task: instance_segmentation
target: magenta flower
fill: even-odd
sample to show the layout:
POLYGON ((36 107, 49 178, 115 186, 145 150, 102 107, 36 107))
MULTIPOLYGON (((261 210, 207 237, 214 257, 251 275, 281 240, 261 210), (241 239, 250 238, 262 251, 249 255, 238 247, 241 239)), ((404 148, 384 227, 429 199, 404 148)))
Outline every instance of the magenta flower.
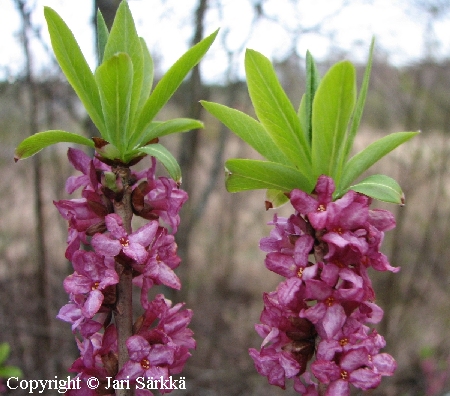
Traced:
POLYGON ((293 254, 295 241, 299 237, 307 232, 307 224, 303 218, 293 215, 288 218, 280 217, 276 214, 274 214, 273 220, 267 224, 275 226, 271 231, 269 237, 262 238, 260 242, 260 249, 265 252, 277 252, 285 254, 293 254))
POLYGON ((329 385, 327 389, 326 395, 331 396, 346 396, 350 395, 350 383, 358 388, 365 390, 376 388, 379 384, 381 380, 381 374, 370 368, 371 363, 370 361, 371 357, 365 348, 358 348, 343 354, 337 363, 333 361, 317 360, 312 364, 312 371, 319 381, 329 385))
POLYGON ((97 253, 104 255, 106 257, 115 257, 122 251, 125 255, 141 264, 145 262, 148 257, 147 247, 149 246, 154 238, 159 225, 157 221, 151 221, 140 228, 135 232, 128 235, 123 226, 122 218, 115 214, 110 214, 105 217, 105 223, 110 235, 102 234, 95 234, 92 239, 91 243, 97 253))
POLYGON ((186 192, 180 189, 174 180, 163 177, 155 178, 156 161, 152 156, 152 166, 147 170, 146 174, 142 173, 138 175, 139 179, 146 176, 147 180, 142 182, 133 190, 132 199, 134 213, 149 220, 160 218, 171 228, 172 234, 176 234, 180 221, 179 213, 183 204, 187 201, 188 197, 186 192))
POLYGON ((315 324, 318 332, 321 337, 328 339, 333 337, 342 327, 346 321, 347 317, 345 307, 347 302, 361 302, 365 295, 362 278, 358 276, 349 269, 343 269, 339 271, 339 279, 344 281, 337 288, 326 282, 326 278, 323 274, 326 268, 330 268, 331 264, 326 264, 322 274, 322 280, 316 280, 314 279, 306 281, 306 294, 308 299, 317 300, 317 303, 311 307, 300 312, 300 316, 308 319, 315 324))
POLYGON ((117 375, 117 379, 129 379, 134 380, 138 377, 168 378, 169 374, 168 367, 174 362, 174 350, 169 346, 162 344, 155 344, 151 345, 146 339, 138 335, 134 335, 128 339, 126 343, 130 359, 123 367, 121 371, 117 375))
POLYGON ((81 378, 87 378, 94 376, 101 381, 104 380, 109 376, 113 376, 116 374, 117 356, 117 332, 114 325, 111 325, 106 328, 104 334, 96 333, 82 341, 77 340, 78 348, 80 352, 80 356, 73 364, 69 370, 71 372, 77 372, 81 374, 81 378))
POLYGON ((103 303, 104 297, 103 291, 109 286, 116 285, 119 281, 119 277, 114 268, 114 261, 110 261, 94 252, 89 252, 78 250, 73 255, 72 262, 75 272, 67 277, 64 282, 64 287, 67 293, 72 294, 82 294, 87 296, 82 308, 82 312, 85 317, 92 318, 98 311, 103 303))
POLYGON ((165 299, 163 295, 158 294, 152 302, 148 306, 144 315, 140 326, 136 333, 144 338, 151 344, 162 344, 170 346, 174 354, 173 362, 168 366, 170 375, 180 373, 186 361, 191 355, 189 349, 195 349, 196 343, 193 337, 193 332, 187 327, 192 319, 192 310, 182 310, 184 304, 180 303, 172 307, 171 302, 165 299))
POLYGON ((82 151, 77 149, 69 148, 67 153, 69 161, 76 170, 80 171, 83 175, 75 176, 71 176, 67 179, 66 184, 66 191, 71 194, 80 187, 93 189, 93 191, 97 191, 99 187, 96 175, 96 169, 93 162, 92 158, 90 157, 82 151))
POLYGON ((292 254, 277 252, 271 252, 267 254, 265 262, 267 268, 276 273, 285 277, 289 278, 297 276, 301 277, 304 269, 308 266, 308 258, 315 240, 309 235, 301 235, 295 242, 292 254))
POLYGON ((379 352, 385 345, 384 338, 364 324, 380 322, 384 312, 374 303, 375 295, 367 268, 395 271, 399 269, 390 266, 386 257, 379 251, 385 232, 395 225, 393 217, 388 211, 368 209, 372 199, 351 190, 333 202, 334 183, 329 177, 321 176, 312 195, 294 189, 290 194, 290 200, 296 212, 288 218, 279 217, 275 214, 271 223, 274 227, 267 238, 261 238, 260 247, 266 254, 265 264, 268 269, 286 278, 278 286, 275 292, 264 293, 264 308, 255 330, 263 339, 260 352, 253 349, 249 350, 258 372, 268 378, 270 383, 284 388, 286 378, 294 377, 294 389, 303 395, 318 396, 318 385, 327 384, 326 395, 350 395, 350 384, 365 390, 377 387, 383 375, 392 375, 396 367, 395 360, 388 354, 379 352), (309 361, 314 358, 311 369, 320 384, 315 383, 306 371, 309 361))
POLYGON ((98 331, 103 327, 102 323, 94 320, 84 315, 85 310, 83 310, 86 297, 78 295, 73 297, 73 301, 63 306, 58 313, 57 318, 64 321, 72 324, 72 331, 75 333, 78 329, 83 337, 89 337, 93 334, 98 331))
POLYGON ((304 396, 319 396, 319 394, 317 388, 317 384, 312 381, 309 373, 304 373, 299 377, 295 377, 294 380, 294 390, 298 393, 304 396))
POLYGON ((301 190, 295 189, 290 193, 290 201, 296 211, 303 215, 306 215, 309 221, 316 230, 325 228, 328 217, 328 212, 327 210, 328 206, 332 201, 332 195, 335 189, 334 181, 329 177, 321 175, 318 180, 314 192, 317 196, 317 199, 301 190))
POLYGON ((258 373, 267 377, 270 384, 278 386, 285 390, 285 379, 294 377, 300 372, 300 364, 291 357, 289 353, 282 351, 277 351, 273 348, 265 348, 258 352, 255 348, 250 348, 249 353, 253 360, 258 373))

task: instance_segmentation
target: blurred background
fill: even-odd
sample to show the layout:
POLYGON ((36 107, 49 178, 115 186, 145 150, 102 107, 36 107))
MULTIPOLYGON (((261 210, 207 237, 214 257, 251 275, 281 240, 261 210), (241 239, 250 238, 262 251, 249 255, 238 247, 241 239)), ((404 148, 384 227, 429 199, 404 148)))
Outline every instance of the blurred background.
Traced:
MULTIPOLYGON (((257 374, 246 350, 262 343, 254 330, 262 308, 262 292, 274 290, 281 278, 264 268, 264 255, 258 248, 259 239, 269 233, 273 211, 265 212, 263 191, 229 194, 224 187, 224 162, 227 158, 256 156, 243 143, 201 109, 199 99, 215 101, 252 114, 243 71, 243 52, 248 46, 273 59, 279 78, 296 107, 304 90, 306 48, 313 52, 322 76, 332 63, 345 58, 356 63, 360 85, 372 35, 377 39, 367 103, 355 149, 360 149, 390 132, 419 130, 423 133, 389 155, 371 173, 386 173, 399 181, 406 195, 405 207, 379 205, 395 213, 398 226, 386 235, 383 249, 393 265, 402 267, 398 274, 373 273, 378 302, 386 313, 378 328, 388 341, 385 350, 398 360, 398 369, 393 378, 385 378, 373 395, 450 395, 450 219, 450 138, 450 2, 446 0, 338 0, 334 1, 274 0, 128 0, 140 34, 147 41, 156 64, 156 76, 160 78, 170 65, 191 45, 221 26, 220 34, 200 66, 194 70, 158 117, 162 120, 174 117, 201 118, 206 128, 163 140, 177 157, 183 172, 183 187, 191 196, 182 213, 182 222, 177 237, 182 264, 177 270, 184 288, 178 293, 160 288, 174 302, 185 301, 195 314, 191 325, 199 345, 184 370, 188 390, 172 392, 176 395, 294 395, 292 388, 285 391, 271 386, 257 374)), ((27 379, 49 379, 67 376, 67 369, 79 354, 69 324, 56 320, 58 309, 68 301, 61 282, 73 270, 64 257, 67 226, 51 202, 69 198, 64 189, 65 179, 74 172, 68 164, 65 145, 51 147, 29 160, 13 163, 14 147, 27 136, 41 130, 62 129, 92 136, 96 133, 52 56, 43 16, 43 4, 53 7, 72 29, 92 67, 96 65, 94 11, 99 7, 109 25, 113 19, 119 0, 0 0, 0 135, 0 172, 3 185, 0 190, 0 341, 11 344, 9 364, 19 366, 27 379)), ((282 215, 290 215, 289 206, 277 210, 282 215)), ((20 395, 19 389, 9 394, 20 395)))

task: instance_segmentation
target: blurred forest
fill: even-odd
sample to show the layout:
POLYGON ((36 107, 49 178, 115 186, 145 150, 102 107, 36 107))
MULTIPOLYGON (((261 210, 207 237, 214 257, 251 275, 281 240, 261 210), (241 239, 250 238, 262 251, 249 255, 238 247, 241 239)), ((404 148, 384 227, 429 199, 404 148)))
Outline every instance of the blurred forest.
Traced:
MULTIPOLYGON (((360 135, 356 143, 358 150, 381 136, 397 131, 422 130, 420 135, 388 156, 372 172, 383 172, 397 179, 406 193, 405 207, 378 205, 393 211, 397 220, 397 227, 385 235, 384 250, 393 265, 402 267, 398 274, 374 273, 378 302, 385 311, 383 322, 377 327, 387 340, 386 350, 398 360, 398 370, 394 376, 383 380, 382 385, 371 395, 434 396, 450 395, 450 220, 450 58, 434 57, 432 52, 433 22, 449 11, 448 1, 430 0, 409 0, 408 5, 424 15, 425 32, 431 40, 422 58, 406 66, 394 67, 381 47, 376 49, 370 87, 360 135)), ((183 187, 190 195, 177 237, 182 263, 177 272, 184 286, 180 292, 162 291, 175 302, 184 301, 195 312, 192 324, 198 346, 183 373, 187 382, 187 391, 173 391, 173 395, 294 395, 293 389, 283 390, 269 386, 266 379, 258 375, 247 352, 248 347, 259 347, 261 340, 254 330, 262 308, 262 293, 274 289, 281 279, 264 268, 264 253, 258 250, 259 239, 268 234, 273 211, 265 212, 263 191, 230 194, 225 191, 223 164, 226 158, 255 156, 244 144, 202 110, 198 102, 201 98, 216 101, 252 114, 245 82, 232 77, 232 52, 230 56, 230 74, 227 82, 215 85, 204 83, 200 68, 196 68, 160 115, 161 119, 186 116, 204 120, 206 128, 163 141, 177 156, 183 172, 183 187)), ((22 18, 21 41, 26 60, 22 74, 11 81, 0 81, 0 163, 3 185, 0 192, 0 342, 10 342, 12 352, 8 364, 20 366, 28 380, 67 376, 67 369, 78 355, 69 324, 56 320, 55 315, 67 299, 61 282, 70 272, 70 263, 64 260, 67 226, 51 202, 68 197, 64 189, 65 179, 73 173, 66 156, 67 146, 60 145, 48 148, 32 159, 13 164, 13 149, 23 138, 40 130, 61 129, 82 133, 89 137, 95 134, 74 93, 56 67, 52 73, 36 76, 33 70, 33 54, 29 38, 36 35, 30 19, 33 1, 12 0, 22 18)), ((298 104, 304 83, 304 54, 293 53, 276 64, 278 75, 294 104, 298 104)), ((195 14, 187 16, 192 26, 192 44, 208 33, 203 30, 208 11, 222 2, 198 0, 195 14)), ((119 0, 94 0, 92 8, 100 7, 108 24, 112 21, 119 0)), ((254 19, 266 18, 265 5, 269 0, 252 0, 254 19)), ((332 63, 348 55, 337 50, 318 66, 323 74, 332 63)), ((365 65, 360 63, 357 67, 360 84, 365 65)), ((279 214, 289 214, 289 207, 281 207, 279 214)), ((320 35, 321 23, 314 27, 320 35)), ((7 394, 21 395, 19 390, 7 394)), ((225 40, 214 45, 225 45, 225 40)))

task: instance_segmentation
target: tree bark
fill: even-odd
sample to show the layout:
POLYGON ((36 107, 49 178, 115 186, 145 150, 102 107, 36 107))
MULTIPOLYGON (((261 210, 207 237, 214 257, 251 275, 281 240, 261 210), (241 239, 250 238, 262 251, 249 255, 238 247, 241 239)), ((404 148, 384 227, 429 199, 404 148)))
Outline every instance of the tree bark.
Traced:
MULTIPOLYGON (((37 275, 38 311, 36 316, 37 326, 44 330, 38 342, 36 368, 42 378, 50 378, 56 370, 52 345, 52 327, 51 325, 53 316, 51 310, 51 286, 49 280, 49 271, 47 267, 45 240, 45 226, 43 210, 42 187, 42 168, 39 156, 33 156, 33 178, 34 200, 35 228, 35 238, 36 245, 34 253, 37 269, 37 275)), ((30 136, 38 132, 38 108, 37 87, 33 77, 33 59, 30 47, 30 33, 32 29, 30 16, 30 12, 27 8, 26 0, 15 0, 15 4, 21 16, 22 22, 22 41, 25 58, 26 76, 26 84, 28 89, 29 123, 29 132, 30 136)))
MULTIPOLYGON (((127 339, 132 336, 133 316, 132 291, 132 269, 128 264, 116 261, 116 270, 119 275, 119 283, 117 286, 116 305, 114 313, 115 322, 118 335, 118 370, 120 371, 129 358, 126 343, 127 339)), ((133 216, 131 202, 130 169, 126 167, 118 167, 113 170, 117 178, 121 179, 124 190, 122 200, 114 202, 114 212, 121 217, 125 229, 128 235, 132 233, 131 221, 133 216)), ((116 394, 120 396, 131 396, 134 392, 130 389, 117 389, 116 394)))

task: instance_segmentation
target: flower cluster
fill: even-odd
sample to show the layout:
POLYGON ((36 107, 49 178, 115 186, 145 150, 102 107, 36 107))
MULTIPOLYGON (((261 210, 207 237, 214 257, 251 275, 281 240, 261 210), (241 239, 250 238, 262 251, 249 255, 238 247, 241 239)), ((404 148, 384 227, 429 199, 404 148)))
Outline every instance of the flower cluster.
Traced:
POLYGON ((350 384, 364 390, 377 388, 383 376, 393 375, 397 362, 388 354, 379 352, 385 345, 384 338, 367 325, 377 323, 382 319, 383 310, 374 303, 375 295, 368 273, 370 267, 376 270, 397 272, 399 268, 392 267, 380 249, 385 232, 395 226, 394 216, 386 210, 369 209, 371 198, 350 190, 341 198, 333 201, 332 196, 335 189, 333 180, 326 176, 320 176, 311 196, 300 190, 293 190, 290 194, 290 201, 296 212, 288 218, 274 217, 270 236, 261 240, 260 247, 266 254, 265 264, 268 269, 286 278, 273 292, 264 294, 264 308, 259 323, 254 327, 263 340, 260 351, 251 348, 249 352, 259 373, 267 377, 270 383, 285 389, 285 378, 294 378, 294 389, 302 395, 350 395, 350 384))
MULTIPOLYGON (((94 376, 98 378, 100 384, 107 384, 107 378, 123 378, 132 380, 141 375, 164 377, 179 373, 195 345, 191 330, 187 328, 192 316, 191 310, 182 310, 183 304, 173 305, 161 295, 149 300, 149 289, 154 285, 162 284, 175 289, 180 289, 181 283, 174 270, 180 263, 174 236, 179 224, 179 212, 188 195, 171 179, 155 176, 156 160, 151 157, 151 167, 147 170, 129 173, 128 186, 123 186, 123 180, 114 164, 106 164, 94 156, 93 160, 80 150, 68 149, 69 162, 83 175, 70 177, 66 184, 67 193, 71 193, 82 187, 81 198, 54 202, 60 213, 69 223, 66 258, 72 261, 74 272, 65 279, 64 287, 71 301, 60 309, 58 319, 71 323, 73 332, 82 336, 77 340, 80 356, 69 369, 83 379, 94 376), (118 339, 113 314, 117 309, 116 305, 119 274, 124 269, 131 271, 134 285, 141 288, 141 303, 145 312, 134 323, 133 335, 126 342, 130 360, 118 371, 118 339), (130 205, 134 214, 145 218, 148 222, 133 232, 127 232, 122 219, 115 211, 118 202, 122 199, 125 187, 131 188, 130 205)), ((71 394, 96 395, 96 391, 90 390, 85 386, 78 392, 73 390, 71 394)), ((141 390, 140 395, 151 395, 151 391, 141 390)), ((100 394, 110 394, 108 390, 102 389, 100 394)))

